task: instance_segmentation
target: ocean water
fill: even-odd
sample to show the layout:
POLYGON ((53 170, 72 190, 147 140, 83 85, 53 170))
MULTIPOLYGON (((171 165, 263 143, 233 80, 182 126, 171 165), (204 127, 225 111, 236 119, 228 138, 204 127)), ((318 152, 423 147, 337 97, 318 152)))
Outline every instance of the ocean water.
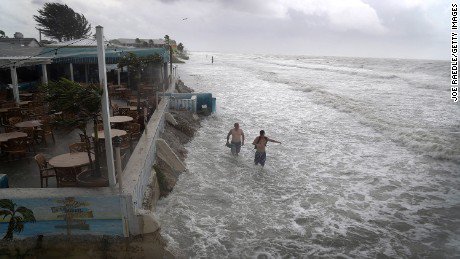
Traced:
POLYGON ((178 67, 178 72, 185 83, 199 92, 212 92, 217 99, 217 113, 205 119, 195 138, 186 147, 189 153, 186 161, 189 171, 181 175, 172 193, 160 201, 156 213, 171 250, 184 257, 231 258, 296 258, 300 257, 387 258, 405 258, 409 257, 448 258, 460 256, 460 104, 450 101, 449 62, 439 61, 321 57, 225 54, 194 52, 187 63, 178 67), (268 137, 281 141, 282 145, 271 143, 267 146, 267 163, 264 169, 253 164, 254 151, 251 143, 262 128, 268 137), (226 135, 235 122, 239 122, 246 135, 246 142, 239 157, 232 157, 225 143, 226 135), (211 64, 211 55, 216 63, 211 64))

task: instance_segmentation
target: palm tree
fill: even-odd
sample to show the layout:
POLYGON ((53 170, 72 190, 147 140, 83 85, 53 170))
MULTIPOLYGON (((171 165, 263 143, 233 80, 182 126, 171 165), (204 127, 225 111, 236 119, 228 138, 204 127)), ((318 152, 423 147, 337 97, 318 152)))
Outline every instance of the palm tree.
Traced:
POLYGON ((135 53, 129 52, 119 60, 118 66, 119 68, 128 67, 129 72, 134 74, 134 84, 137 91, 137 112, 140 113, 140 90, 138 86, 141 78, 141 74, 146 67, 150 64, 160 64, 163 62, 163 58, 157 54, 152 55, 144 57, 138 57, 135 53))
MULTIPOLYGON (((86 124, 89 120, 93 120, 93 126, 95 137, 94 143, 95 147, 94 151, 95 153, 94 173, 94 177, 101 177, 100 166, 98 132, 97 127, 99 114, 101 110, 102 89, 97 85, 92 85, 84 86, 76 82, 71 81, 62 77, 59 81, 51 81, 47 84, 41 86, 42 91, 46 94, 45 98, 49 103, 52 109, 70 113, 76 115, 73 119, 62 121, 69 126, 77 126, 87 138, 86 124)), ((89 161, 92 166, 92 162, 90 150, 88 146, 87 150, 89 161)))
POLYGON ((33 211, 25 207, 21 206, 16 208, 16 204, 11 201, 13 200, 5 199, 1 199, 0 202, 0 216, 4 215, 3 216, 3 220, 8 216, 10 216, 7 231, 2 240, 12 240, 14 232, 21 233, 24 229, 24 222, 30 222, 35 223, 36 221, 33 211))

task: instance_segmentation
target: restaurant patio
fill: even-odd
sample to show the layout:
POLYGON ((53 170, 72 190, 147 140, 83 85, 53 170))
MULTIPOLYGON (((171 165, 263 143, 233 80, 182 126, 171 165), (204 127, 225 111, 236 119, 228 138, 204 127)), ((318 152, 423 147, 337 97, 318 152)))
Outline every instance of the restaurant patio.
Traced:
MULTIPOLYGON (((97 141, 95 135, 93 122, 86 120, 84 126, 72 124, 71 121, 79 121, 76 114, 55 110, 42 91, 34 92, 20 92, 22 100, 19 104, 4 97, 0 101, 0 178, 7 178, 9 187, 20 188, 57 187, 80 186, 77 180, 78 175, 86 171, 94 171, 97 163, 100 167, 100 174, 107 179, 106 159, 104 149, 104 134, 102 122, 99 115, 95 125, 98 132, 97 141), (95 159, 97 153, 99 160, 95 159)), ((118 85, 109 84, 110 108, 110 120, 112 140, 120 136, 118 145, 121 150, 121 163, 124 168, 144 128, 144 123, 154 112, 157 102, 155 95, 158 86, 141 83, 139 88, 141 96, 138 110, 137 91, 129 89, 126 84, 118 85)), ((86 84, 80 83, 85 88, 86 84)))
POLYGON ((140 49, 136 48, 127 49, 109 45, 101 44, 105 50, 104 61, 110 67, 103 67, 106 72, 103 78, 112 75, 112 80, 107 85, 109 116, 110 134, 114 143, 111 145, 121 152, 105 152, 105 136, 103 118, 103 91, 99 83, 101 64, 98 57, 99 51, 94 39, 77 40, 54 47, 37 48, 28 52, 26 57, 23 49, 11 48, 2 48, 0 52, 0 64, 2 69, 11 71, 10 89, 0 89, 0 188, 75 187, 108 186, 108 171, 116 171, 106 166, 107 154, 113 154, 117 171, 121 171, 127 162, 141 135, 146 123, 159 103, 154 94, 168 87, 170 81, 167 64, 170 54, 167 49, 159 48, 140 49), (20 88, 21 69, 32 67, 40 74, 41 87, 20 88), (82 175, 101 180, 93 185, 83 181, 82 175), (48 83, 48 77, 55 80, 48 83), (98 73, 99 77, 92 77, 98 73))

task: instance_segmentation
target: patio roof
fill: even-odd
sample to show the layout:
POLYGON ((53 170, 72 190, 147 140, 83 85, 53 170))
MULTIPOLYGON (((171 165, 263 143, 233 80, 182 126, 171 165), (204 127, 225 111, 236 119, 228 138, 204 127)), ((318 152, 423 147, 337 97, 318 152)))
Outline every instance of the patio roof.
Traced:
MULTIPOLYGON (((62 63, 85 64, 98 64, 97 53, 97 47, 59 47, 55 48, 47 47, 24 47, 12 46, 9 44, 0 43, 0 68, 8 68, 13 65, 16 67, 37 65, 39 64, 62 63)), ((161 56, 165 62, 169 62, 169 52, 162 48, 144 48, 108 47, 106 50, 106 64, 114 64, 118 63, 119 59, 130 52, 142 57, 157 54, 161 56)))
POLYGON ((28 66, 40 64, 47 64, 51 63, 51 59, 48 57, 39 55, 44 49, 40 47, 27 47, 0 42, 0 67, 11 66, 19 67, 24 66, 28 66))

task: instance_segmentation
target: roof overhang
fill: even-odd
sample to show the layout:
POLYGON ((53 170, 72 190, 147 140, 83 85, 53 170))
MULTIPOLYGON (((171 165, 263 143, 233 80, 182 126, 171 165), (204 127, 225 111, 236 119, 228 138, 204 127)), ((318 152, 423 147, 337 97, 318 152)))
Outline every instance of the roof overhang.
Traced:
POLYGON ((14 67, 18 67, 31 66, 43 64, 51 64, 52 62, 53 61, 49 58, 41 57, 19 56, 2 56, 4 57, 0 57, 0 66, 1 68, 14 67))

